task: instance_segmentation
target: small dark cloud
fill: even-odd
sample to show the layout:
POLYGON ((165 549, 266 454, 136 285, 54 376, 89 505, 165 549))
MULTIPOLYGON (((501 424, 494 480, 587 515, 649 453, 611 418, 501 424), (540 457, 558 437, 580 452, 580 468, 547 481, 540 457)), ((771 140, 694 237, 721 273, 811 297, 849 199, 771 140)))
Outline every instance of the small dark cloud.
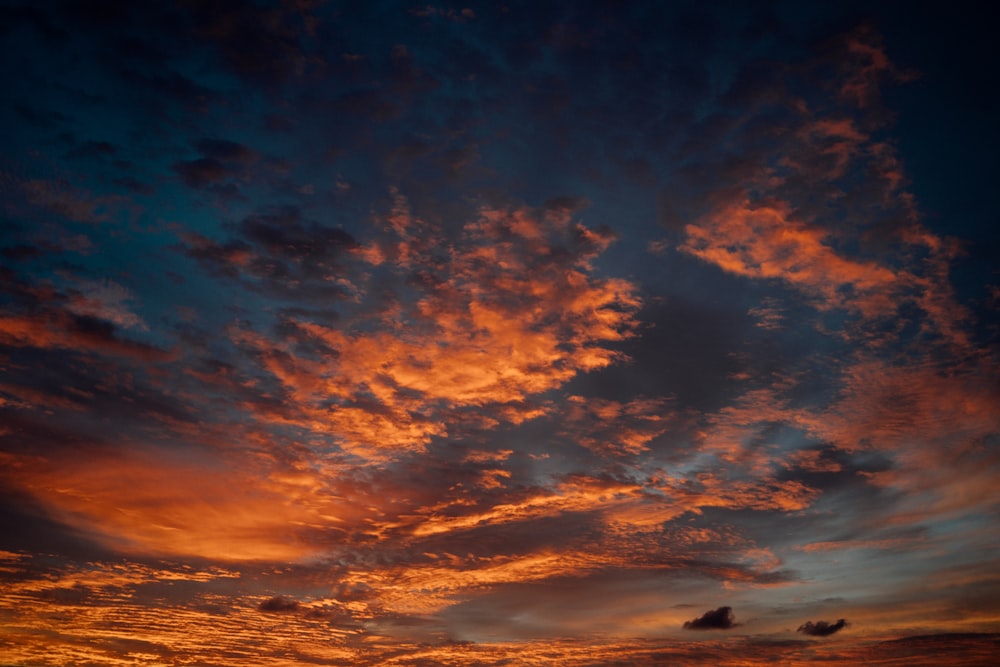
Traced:
POLYGON ((88 141, 73 148, 67 152, 66 157, 71 159, 84 158, 92 158, 114 156, 118 149, 112 144, 106 141, 88 141))
POLYGON ((844 628, 847 624, 846 620, 842 618, 834 623, 829 623, 825 621, 818 621, 816 622, 808 621, 800 626, 797 631, 810 636, 828 636, 834 634, 844 628))
POLYGON ((41 599, 59 604, 76 605, 86 603, 93 593, 90 588, 79 584, 69 587, 61 587, 44 590, 38 594, 41 599))
POLYGON ((198 261, 214 273, 234 278, 239 276, 241 269, 251 254, 250 245, 237 241, 224 244, 220 244, 210 239, 197 235, 191 235, 183 248, 183 252, 198 261))
POLYGON ((285 596, 279 595, 263 601, 257 608, 261 611, 271 613, 286 613, 296 611, 299 607, 298 601, 285 596))
POLYGON ((401 113, 401 109, 390 99, 379 91, 364 90, 347 93, 333 103, 333 108, 336 112, 355 115, 371 119, 377 122, 382 122, 390 120, 396 117, 401 113))
POLYGON ((464 146, 453 148, 445 151, 436 157, 435 161, 440 168, 450 177, 454 177, 464 170, 472 164, 479 160, 480 156, 477 144, 469 144, 464 146))
POLYGON ((267 114, 265 117, 265 126, 267 130, 274 132, 280 132, 284 133, 291 132, 295 125, 293 121, 289 118, 281 115, 273 114, 267 114))
POLYGON ((192 79, 174 71, 166 70, 160 70, 151 74, 144 73, 132 68, 122 67, 119 73, 127 81, 144 87, 152 91, 163 95, 181 104, 197 108, 203 106, 208 99, 214 95, 213 91, 201 85, 192 79))
POLYGON ((0 248, 0 255, 11 261, 23 261, 32 259, 40 256, 44 253, 39 247, 32 245, 20 244, 0 248))
POLYGON ((546 200, 543 205, 543 209, 547 212, 554 212, 570 214, 574 214, 585 208, 589 207, 591 203, 587 198, 575 196, 560 196, 546 200))
POLYGON ((270 254, 300 261, 329 261, 340 255, 345 248, 353 247, 356 243, 351 235, 339 228, 332 228, 313 223, 305 223, 299 210, 294 207, 287 207, 250 216, 238 223, 238 229, 246 239, 262 247, 270 254))
POLYGON ((240 222, 229 225, 241 238, 222 244, 196 234, 190 234, 181 250, 214 273, 241 280, 250 289, 280 298, 294 297, 297 301, 316 301, 325 303, 345 297, 344 287, 328 279, 345 271, 340 261, 346 252, 357 244, 352 236, 340 229, 328 227, 303 219, 297 208, 289 207, 249 216, 240 222))
POLYGON ((208 158, 224 161, 241 162, 246 162, 255 160, 257 156, 255 152, 244 145, 233 141, 213 138, 203 138, 196 143, 196 148, 208 158))
POLYGON ((727 630, 737 626, 731 606, 724 606, 707 612, 698 618, 688 621, 683 624, 683 628, 689 630, 727 630))
POLYGON ((228 169, 218 160, 209 156, 195 160, 178 162, 173 165, 174 169, 185 183, 191 187, 200 189, 222 180, 228 175, 228 169))
POLYGON ((203 156, 195 160, 175 162, 173 166, 174 171, 179 175, 185 184, 193 188, 209 190, 220 196, 232 199, 239 196, 239 191, 232 183, 222 183, 230 178, 243 174, 245 167, 259 158, 258 154, 247 146, 233 141, 214 138, 202 138, 194 145, 203 156))
POLYGON ((57 111, 45 109, 39 109, 20 104, 15 104, 14 109, 20 118, 33 126, 45 129, 49 129, 58 124, 65 123, 70 120, 68 116, 57 111))
POLYGON ((154 191, 153 187, 134 178, 130 177, 123 177, 112 180, 114 184, 138 194, 147 195, 152 194, 154 191))
POLYGON ((310 17, 306 10, 280 3, 275 6, 259 6, 231 0, 210 3, 196 2, 184 3, 190 11, 189 16, 193 23, 195 39, 214 46, 223 66, 246 82, 268 86, 277 86, 300 75, 309 63, 314 64, 320 57, 316 54, 305 54, 301 40, 309 33, 310 17))

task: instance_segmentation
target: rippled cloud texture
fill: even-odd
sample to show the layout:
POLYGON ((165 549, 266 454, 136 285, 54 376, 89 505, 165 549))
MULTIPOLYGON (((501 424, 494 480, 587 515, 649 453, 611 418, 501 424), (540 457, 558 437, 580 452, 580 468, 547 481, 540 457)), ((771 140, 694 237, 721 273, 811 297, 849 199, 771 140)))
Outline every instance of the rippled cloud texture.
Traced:
POLYGON ((985 28, 953 7, 932 12, 902 4, 811 9, 795 3, 501 3, 179 2, 4 3, 0 10, 5 128, 0 176, 0 662, 13 665, 222 665, 989 664, 1000 649, 998 281, 994 207, 996 81, 985 28))

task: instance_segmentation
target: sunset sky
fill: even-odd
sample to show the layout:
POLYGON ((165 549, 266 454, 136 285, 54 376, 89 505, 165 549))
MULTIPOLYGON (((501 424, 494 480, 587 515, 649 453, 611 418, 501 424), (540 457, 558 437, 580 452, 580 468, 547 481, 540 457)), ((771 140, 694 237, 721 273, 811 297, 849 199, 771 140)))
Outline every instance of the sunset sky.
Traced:
POLYGON ((971 3, 643 2, 156 1, 0 2, 0 404, 0 665, 292 666, 297 665, 992 665, 1000 649, 1000 241, 996 178, 1000 171, 1000 79, 993 26, 971 3))

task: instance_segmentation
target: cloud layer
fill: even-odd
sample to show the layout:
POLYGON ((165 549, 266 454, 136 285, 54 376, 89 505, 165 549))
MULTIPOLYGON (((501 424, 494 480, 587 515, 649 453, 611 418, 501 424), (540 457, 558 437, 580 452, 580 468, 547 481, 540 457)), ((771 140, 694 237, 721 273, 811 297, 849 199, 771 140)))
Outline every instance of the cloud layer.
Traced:
POLYGON ((1000 391, 997 386, 996 299, 989 150, 994 115, 977 112, 991 87, 973 38, 949 38, 949 26, 983 31, 954 15, 908 7, 903 21, 885 7, 677 6, 666 4, 349 5, 278 1, 158 4, 56 2, 44 12, 25 4, 0 8, 5 163, 0 166, 0 604, 4 654, 12 664, 636 664, 934 664, 935 654, 985 666, 997 652, 996 482, 1000 469, 1000 391), (953 72, 978 72, 971 94, 953 72))

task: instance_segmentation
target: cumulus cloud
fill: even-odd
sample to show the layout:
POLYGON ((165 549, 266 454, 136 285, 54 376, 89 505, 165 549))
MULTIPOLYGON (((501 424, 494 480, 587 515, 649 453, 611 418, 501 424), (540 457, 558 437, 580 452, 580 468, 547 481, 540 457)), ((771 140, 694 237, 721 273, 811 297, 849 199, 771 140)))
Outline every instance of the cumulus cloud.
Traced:
POLYGON ((683 628, 689 630, 728 630, 741 624, 736 623, 734 614, 731 607, 727 606, 723 606, 716 609, 705 612, 702 616, 684 623, 683 628))
POLYGON ((842 618, 834 623, 830 623, 826 621, 815 621, 817 622, 808 621, 798 627, 797 632, 812 636, 829 636, 838 632, 848 625, 846 620, 842 618))

